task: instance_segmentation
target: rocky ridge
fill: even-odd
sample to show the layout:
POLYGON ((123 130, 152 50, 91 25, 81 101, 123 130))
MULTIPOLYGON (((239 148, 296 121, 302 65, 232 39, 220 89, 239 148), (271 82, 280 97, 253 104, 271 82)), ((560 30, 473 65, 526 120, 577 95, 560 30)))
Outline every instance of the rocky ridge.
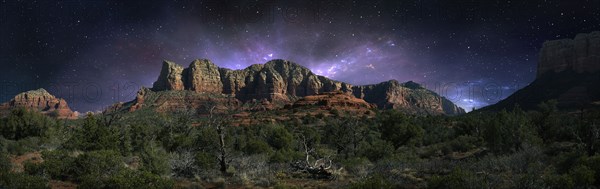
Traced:
POLYGON ((5 116, 9 114, 13 109, 18 108, 24 108, 30 110, 35 110, 48 115, 54 117, 61 119, 75 119, 78 117, 78 113, 71 110, 65 100, 61 98, 57 98, 49 93, 45 89, 41 88, 40 89, 24 92, 17 95, 11 100, 7 102, 0 104, 0 115, 5 116))
MULTIPOLYGON (((373 85, 356 86, 317 75, 308 69, 295 63, 284 60, 273 60, 263 64, 255 64, 241 70, 235 70, 220 68, 207 59, 199 59, 193 61, 187 69, 170 61, 164 61, 160 75, 151 90, 146 90, 138 95, 131 107, 144 106, 138 102, 146 100, 145 94, 169 91, 194 91, 194 95, 209 94, 229 99, 225 101, 237 100, 239 104, 265 99, 271 103, 283 105, 290 104, 303 97, 322 94, 329 92, 338 92, 354 96, 374 105, 381 109, 396 109, 411 113, 443 114, 454 115, 464 113, 463 109, 459 108, 450 101, 428 90, 413 82, 401 83, 393 80, 373 85)), ((156 105, 156 101, 150 103, 156 105)))

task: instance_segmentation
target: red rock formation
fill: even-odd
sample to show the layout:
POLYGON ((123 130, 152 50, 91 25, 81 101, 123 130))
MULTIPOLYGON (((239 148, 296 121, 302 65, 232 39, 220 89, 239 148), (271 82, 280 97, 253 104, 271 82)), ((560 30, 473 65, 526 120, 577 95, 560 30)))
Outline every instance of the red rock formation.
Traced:
POLYGON ((164 61, 163 64, 161 72, 158 79, 153 85, 153 89, 158 90, 184 90, 183 73, 183 68, 179 65, 172 62, 166 61, 164 61))
POLYGON ((8 102, 4 103, 0 105, 0 114, 4 116, 8 114, 12 110, 16 108, 23 108, 31 110, 35 110, 54 117, 62 119, 75 119, 79 116, 77 113, 72 111, 65 100, 60 98, 57 98, 49 93, 43 89, 39 89, 17 94, 13 99, 8 102))
POLYGON ((369 103, 362 99, 357 98, 353 96, 346 94, 340 91, 334 92, 328 92, 321 94, 316 95, 306 96, 300 99, 293 104, 292 108, 295 108, 311 106, 319 106, 325 109, 330 109, 337 108, 341 109, 358 110, 356 109, 368 110, 376 108, 376 106, 369 103))
POLYGON ((221 81, 221 77, 220 75, 219 68, 209 60, 203 59, 201 60, 196 60, 192 62, 187 70, 187 85, 190 90, 197 92, 221 93, 223 89, 223 85, 221 81))
POLYGON ((537 74, 539 76, 548 72, 559 72, 567 70, 572 70, 578 73, 600 71, 600 32, 596 31, 588 34, 579 34, 573 39, 565 39, 549 41, 544 43, 540 53, 540 57, 537 74))
POLYGON ((557 106, 562 110, 579 110, 591 107, 596 107, 600 104, 594 103, 600 100, 600 58, 600 32, 596 31, 589 34, 579 34, 573 39, 566 39, 550 41, 545 42, 540 52, 540 59, 538 65, 537 76, 535 80, 527 86, 517 91, 505 99, 495 104, 481 109, 483 111, 498 111, 504 109, 510 110, 517 105, 522 109, 528 110, 537 109, 539 104, 551 100, 557 100, 557 106))
MULTIPOLYGON (((413 83, 401 84, 396 81, 385 82, 375 85, 355 86, 316 75, 306 68, 292 62, 283 60, 273 60, 263 64, 252 65, 242 70, 232 70, 218 67, 208 60, 200 59, 192 62, 189 68, 184 69, 180 66, 167 61, 163 65, 163 69, 158 79, 154 84, 152 92, 185 90, 200 93, 206 93, 231 96, 242 102, 248 102, 265 99, 273 103, 282 104, 291 103, 302 97, 321 94, 328 92, 338 91, 361 98, 367 102, 376 104, 381 108, 389 108, 405 110, 411 113, 444 114, 454 115, 465 112, 448 100, 424 88, 413 88, 406 86, 413 83)), ((133 111, 138 107, 132 107, 133 111)))

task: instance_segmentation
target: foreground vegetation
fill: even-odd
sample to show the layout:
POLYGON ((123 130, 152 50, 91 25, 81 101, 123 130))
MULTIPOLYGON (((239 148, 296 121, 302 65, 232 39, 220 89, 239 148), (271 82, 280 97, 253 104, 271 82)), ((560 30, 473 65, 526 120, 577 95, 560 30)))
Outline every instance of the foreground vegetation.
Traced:
POLYGON ((334 188, 577 188, 600 186, 600 154, 597 154, 600 134, 600 111, 586 110, 575 113, 559 112, 552 101, 540 105, 538 111, 527 112, 517 109, 493 113, 477 112, 455 117, 435 116, 412 116, 393 111, 382 111, 373 116, 358 116, 336 111, 329 116, 315 115, 267 124, 246 126, 230 126, 234 114, 185 112, 158 114, 146 109, 127 114, 111 113, 88 116, 84 119, 69 121, 52 119, 34 112, 15 109, 8 118, 0 119, 0 188, 48 188, 53 183, 66 183, 83 188, 203 188, 236 187, 293 188, 319 187, 334 188), (298 170, 294 165, 311 166, 317 170, 326 170, 330 175, 322 177, 304 170, 298 170))

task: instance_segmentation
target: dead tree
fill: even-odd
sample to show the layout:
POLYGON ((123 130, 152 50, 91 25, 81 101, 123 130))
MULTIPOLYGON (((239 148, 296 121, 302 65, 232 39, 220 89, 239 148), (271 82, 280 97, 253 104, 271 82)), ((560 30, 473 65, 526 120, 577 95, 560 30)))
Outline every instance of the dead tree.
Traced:
POLYGON ((224 118, 216 113, 216 106, 212 106, 209 108, 208 123, 208 127, 212 127, 216 130, 219 142, 217 160, 218 160, 219 168, 220 172, 224 175, 227 175, 227 169, 229 161, 227 160, 228 158, 227 148, 225 138, 226 132, 225 128, 226 122, 224 118))
POLYGON ((309 148, 307 144, 306 138, 302 134, 303 145, 306 157, 305 162, 297 161, 291 164, 294 171, 298 171, 309 174, 311 178, 316 179, 332 179, 333 175, 330 170, 332 166, 332 160, 328 157, 316 159, 317 155, 315 155, 314 162, 310 161, 311 154, 317 154, 313 148, 309 148))

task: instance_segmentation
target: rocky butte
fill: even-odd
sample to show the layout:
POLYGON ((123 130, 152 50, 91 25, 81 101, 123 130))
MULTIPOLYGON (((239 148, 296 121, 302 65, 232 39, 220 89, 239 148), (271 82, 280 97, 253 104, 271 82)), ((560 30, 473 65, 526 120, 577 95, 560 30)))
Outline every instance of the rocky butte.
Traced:
POLYGON ((573 39, 565 39, 549 41, 545 42, 540 51, 536 78, 532 83, 516 92, 510 96, 494 105, 483 108, 482 110, 492 110, 511 109, 517 104, 524 109, 536 109, 538 104, 551 100, 556 100, 559 108, 570 110, 579 110, 600 105, 600 32, 596 31, 588 34, 579 34, 573 39))
POLYGON ((579 34, 573 39, 565 39, 549 41, 544 43, 539 56, 540 56, 537 72, 538 77, 550 72, 562 72, 568 70, 578 73, 592 73, 600 71, 600 31, 596 31, 588 34, 579 34))
POLYGON ((292 62, 284 60, 272 60, 264 64, 255 64, 240 70, 235 70, 220 68, 207 59, 199 59, 194 61, 186 68, 169 61, 164 61, 159 77, 150 90, 142 87, 134 101, 121 105, 121 108, 125 108, 131 111, 146 107, 151 107, 165 111, 185 107, 198 109, 207 101, 215 101, 221 104, 226 104, 234 106, 239 106, 247 103, 266 100, 273 106, 280 107, 292 104, 301 98, 333 92, 345 94, 365 101, 375 105, 380 109, 397 109, 408 113, 421 114, 438 114, 455 115, 464 113, 463 109, 457 106, 447 99, 413 82, 400 83, 394 80, 388 81, 373 85, 355 86, 314 74, 311 70, 292 62))
POLYGON ((26 108, 24 109, 39 111, 44 114, 61 119, 75 119, 78 117, 78 113, 71 110, 65 100, 61 98, 57 98, 42 88, 40 89, 24 92, 17 95, 11 100, 7 102, 0 104, 0 115, 4 117, 8 115, 13 109, 20 108, 26 108))

